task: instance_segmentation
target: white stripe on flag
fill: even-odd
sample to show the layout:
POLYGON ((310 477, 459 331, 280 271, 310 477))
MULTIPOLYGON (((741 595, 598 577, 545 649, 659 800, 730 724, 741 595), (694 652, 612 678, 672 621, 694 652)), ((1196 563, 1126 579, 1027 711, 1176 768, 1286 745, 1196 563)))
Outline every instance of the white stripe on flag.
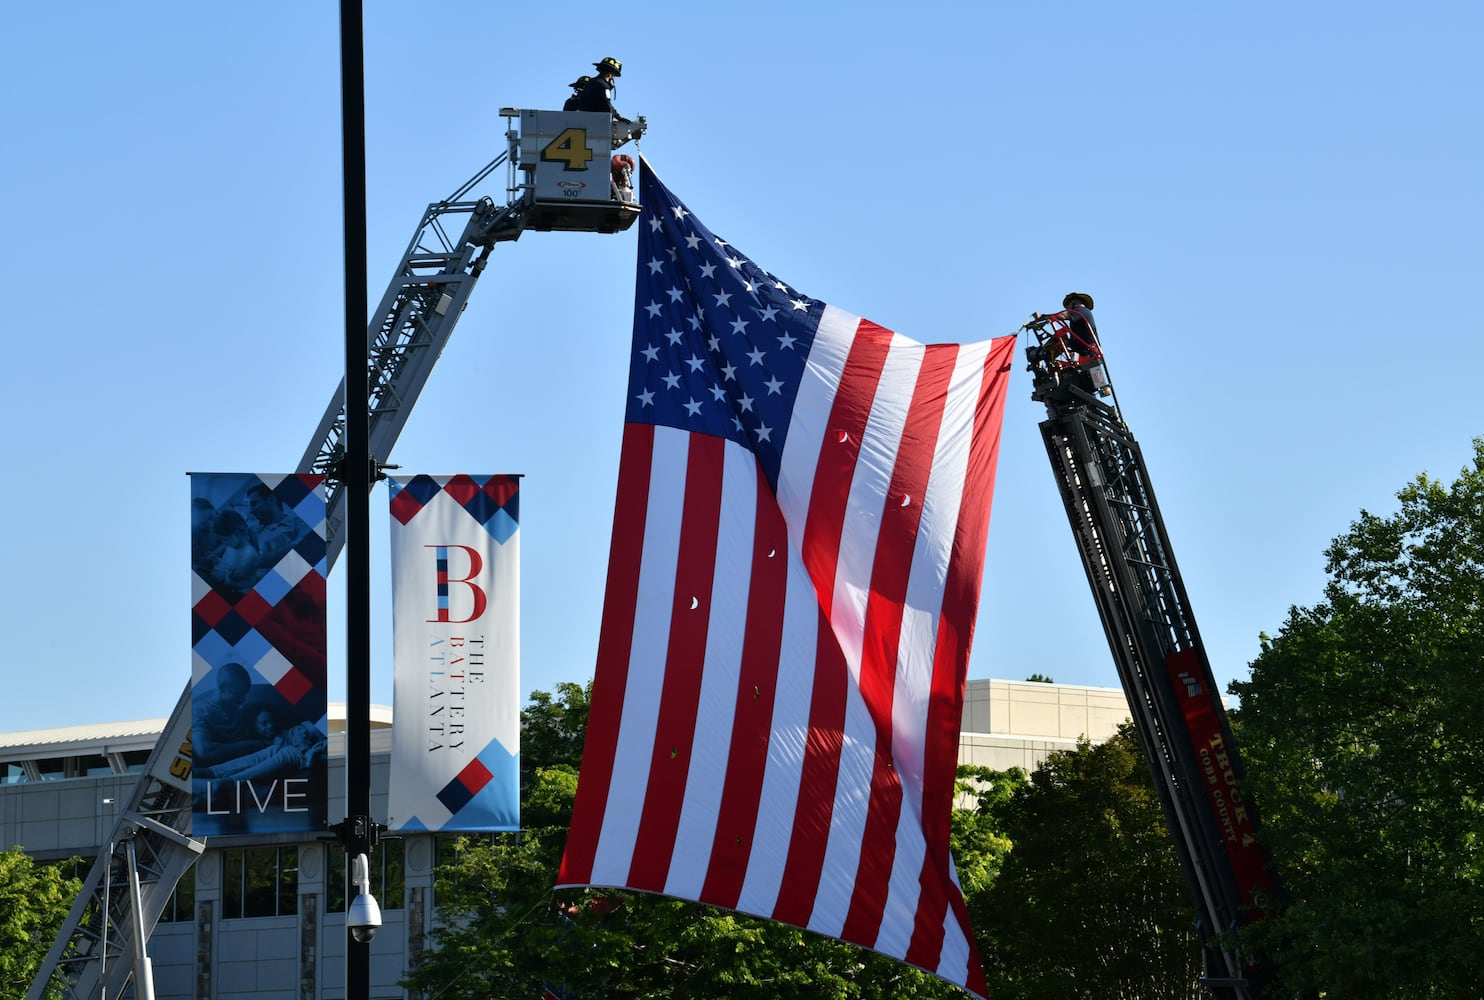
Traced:
MULTIPOLYGON (((923 750, 926 740, 926 717, 944 589, 965 486, 969 453, 968 435, 939 434, 930 479, 923 501, 923 513, 916 543, 903 620, 894 702, 892 759, 906 786, 920 793, 923 776, 923 750)), ((990 343, 966 345, 958 354, 942 421, 943 427, 971 426, 990 343)), ((904 808, 921 817, 921 800, 904 798, 904 808)))
MULTIPOLYGON (((808 509, 818 456, 828 430, 826 426, 852 340, 859 324, 859 319, 831 306, 825 306, 810 354, 806 376, 800 385, 787 435, 787 447, 783 454, 777 487, 778 504, 792 522, 802 527, 803 515, 808 509), (796 523, 791 520, 794 513, 800 518, 796 523)), ((791 533, 791 539, 796 546, 799 539, 791 533)))
POLYGON ((777 904, 792 836, 806 747, 813 680, 812 671, 806 668, 813 662, 817 638, 818 606, 808 578, 791 549, 779 556, 788 558, 788 573, 779 661, 788 667, 777 671, 777 684, 766 765, 757 815, 768 819, 758 824, 738 906, 747 913, 770 914, 777 904))
MULTIPOLYGON (((712 859, 710 854, 725 781, 738 687, 750 577, 748 573, 757 493, 755 456, 739 446, 728 442, 724 451, 721 523, 730 529, 719 532, 705 658, 695 730, 697 737, 675 842, 687 848, 674 852, 665 886, 665 893, 691 899, 699 896, 712 859)), ((665 427, 665 433, 686 436, 665 427)))
POLYGON ((830 830, 825 853, 823 870, 808 928, 833 937, 840 936, 854 889, 857 869, 860 863, 875 754, 875 728, 857 689, 853 685, 847 692, 844 741, 841 749, 830 830))
POLYGON ((637 606, 650 615, 635 627, 629 658, 631 672, 625 694, 608 809, 604 814, 593 873, 595 882, 620 885, 626 883, 635 848, 642 810, 611 806, 644 803, 663 686, 670 623, 667 611, 674 606, 675 569, 679 554, 689 436, 667 428, 656 428, 650 477, 652 485, 646 514, 637 606))

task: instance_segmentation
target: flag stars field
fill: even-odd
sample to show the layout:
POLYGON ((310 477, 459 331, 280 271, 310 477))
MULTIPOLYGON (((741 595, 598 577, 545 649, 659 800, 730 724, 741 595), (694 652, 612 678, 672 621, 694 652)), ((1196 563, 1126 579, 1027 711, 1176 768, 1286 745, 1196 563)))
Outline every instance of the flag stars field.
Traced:
MULTIPOLYGON (((754 398, 772 397, 781 402, 802 370, 802 364, 781 367, 764 346, 750 336, 749 327, 756 321, 776 326, 785 306, 796 312, 808 305, 802 297, 792 296, 786 283, 761 273, 744 257, 731 250, 725 241, 692 229, 682 229, 672 245, 649 252, 643 269, 643 318, 653 323, 654 339, 640 348, 650 381, 632 394, 638 408, 658 411, 663 421, 687 430, 700 430, 732 439, 772 443, 778 422, 753 409, 754 398), (707 328, 705 357, 687 348, 683 325, 695 333, 707 328), (725 384, 740 382, 744 390, 729 402, 725 384), (726 350, 721 337, 737 337, 744 350, 726 350), (744 359, 751 373, 740 377, 733 358, 744 359), (722 274, 742 287, 724 287, 722 274), (749 427, 743 416, 756 416, 757 422, 749 427)), ((785 328, 768 339, 777 343, 775 350, 793 352, 801 339, 785 328)), ((688 211, 667 213, 680 225, 693 218, 688 211)), ((666 224, 658 214, 649 220, 651 232, 658 232, 666 224)))

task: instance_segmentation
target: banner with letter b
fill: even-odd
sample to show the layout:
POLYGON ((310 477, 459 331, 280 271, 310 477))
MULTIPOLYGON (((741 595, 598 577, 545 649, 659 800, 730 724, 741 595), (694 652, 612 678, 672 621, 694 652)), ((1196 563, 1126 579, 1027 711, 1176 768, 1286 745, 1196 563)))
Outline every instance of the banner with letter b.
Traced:
POLYGON ((390 478, 394 654, 394 712, 387 826, 393 830, 504 831, 519 830, 519 476, 451 476, 390 478))

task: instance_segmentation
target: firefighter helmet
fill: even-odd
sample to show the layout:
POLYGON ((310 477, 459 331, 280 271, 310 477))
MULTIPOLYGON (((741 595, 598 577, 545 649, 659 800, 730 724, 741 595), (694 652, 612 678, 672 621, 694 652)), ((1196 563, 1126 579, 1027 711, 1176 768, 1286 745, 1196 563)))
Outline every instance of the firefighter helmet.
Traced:
POLYGON ((610 72, 616 77, 621 76, 621 62, 611 57, 605 57, 600 61, 594 64, 595 68, 601 73, 606 72, 610 72))
POLYGON ((1073 308, 1079 305, 1089 309, 1094 308, 1093 300, 1091 296, 1085 293, 1079 292, 1067 293, 1063 301, 1063 307, 1068 309, 1073 308))
POLYGON ((581 90, 591 81, 592 77, 588 75, 583 75, 579 77, 569 85, 574 90, 581 90))

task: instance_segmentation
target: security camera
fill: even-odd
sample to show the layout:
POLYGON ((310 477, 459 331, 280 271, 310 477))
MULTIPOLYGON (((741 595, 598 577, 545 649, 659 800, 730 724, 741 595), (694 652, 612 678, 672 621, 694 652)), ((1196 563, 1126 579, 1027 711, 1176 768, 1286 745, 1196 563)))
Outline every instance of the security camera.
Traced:
POLYGON ((369 943, 374 937, 382 922, 379 906, 371 893, 363 891, 352 900, 347 911, 346 923, 355 940, 362 943, 369 943))
POLYGON ((357 942, 368 943, 373 939, 382 922, 379 907, 369 889, 368 860, 366 854, 358 854, 352 863, 352 880, 357 892, 349 904, 346 915, 346 925, 357 942))

